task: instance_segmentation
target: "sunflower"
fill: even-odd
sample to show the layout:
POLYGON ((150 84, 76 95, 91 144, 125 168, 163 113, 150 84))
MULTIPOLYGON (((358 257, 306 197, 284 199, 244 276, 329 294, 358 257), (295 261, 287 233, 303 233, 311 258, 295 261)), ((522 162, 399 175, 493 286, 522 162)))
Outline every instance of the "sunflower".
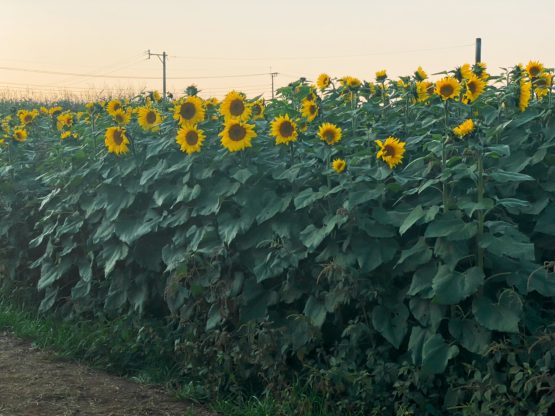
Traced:
POLYGON ((335 159, 332 163, 332 168, 338 173, 340 173, 344 171, 347 165, 345 160, 343 159, 335 159))
POLYGON ((476 75, 472 74, 471 77, 466 80, 465 84, 466 90, 465 94, 463 98, 464 102, 469 103, 473 102, 481 95, 485 88, 486 84, 483 80, 477 77, 476 75))
POLYGON ((348 76, 346 80, 346 84, 349 88, 354 89, 358 88, 361 86, 361 82, 358 78, 350 76, 348 76))
POLYGON ((159 112, 154 108, 146 106, 148 107, 140 107, 138 110, 138 124, 146 131, 155 132, 159 131, 160 125, 162 121, 162 118, 159 112))
POLYGON ((255 120, 264 119, 265 105, 264 101, 265 100, 261 99, 256 101, 251 105, 252 119, 255 120))
POLYGON ((543 72, 544 68, 543 64, 537 61, 531 61, 527 64, 526 69, 526 71, 532 79, 538 76, 543 72))
POLYGON ((314 120, 318 114, 319 109, 316 103, 305 99, 305 100, 302 101, 301 108, 301 113, 304 118, 305 118, 310 122, 314 120))
POLYGON ((328 74, 323 73, 319 75, 316 82, 317 87, 322 91, 329 87, 331 80, 328 74))
POLYGON ((58 115, 57 118, 57 122, 56 124, 59 131, 66 127, 68 128, 72 126, 74 122, 74 116, 72 113, 68 111, 58 115))
POLYGON ((416 84, 416 89, 417 101, 420 102, 427 102, 429 99, 432 92, 433 94, 433 84, 432 82, 424 81, 417 81, 416 84), (430 94, 430 90, 432 90, 431 92, 430 94))
POLYGON ((120 125, 127 125, 131 121, 132 111, 131 109, 124 110, 121 108, 117 110, 116 110, 111 113, 110 114, 114 120, 115 121, 120 125))
POLYGON ((196 152, 200 152, 205 136, 203 131, 194 126, 188 125, 187 124, 182 127, 179 130, 176 137, 176 141, 180 146, 181 151, 185 152, 189 155, 196 152))
POLYGON ((487 70, 487 66, 486 64, 482 62, 477 62, 472 68, 473 73, 482 80, 485 81, 490 77, 489 73, 487 73, 486 68, 487 70))
POLYGON ((390 136, 383 142, 380 140, 375 140, 376 144, 381 148, 377 153, 377 158, 382 160, 387 163, 390 169, 393 169, 394 167, 402 162, 403 157, 405 150, 405 142, 402 142, 398 139, 390 136))
POLYGON ((112 99, 114 100, 109 101, 106 108, 106 111, 111 115, 116 111, 122 109, 122 105, 121 101, 117 99, 112 99))
POLYGON ((406 89, 410 86, 409 85, 405 80, 406 79, 400 78, 396 83, 399 88, 402 89, 406 89))
POLYGON ((296 123, 290 119, 287 114, 284 116, 280 116, 275 118, 271 123, 271 135, 276 138, 276 144, 287 144, 291 142, 296 141, 298 136, 296 123))
POLYGON ((150 93, 151 99, 152 99, 156 102, 160 102, 162 99, 162 97, 159 91, 155 90, 150 93))
POLYGON ((212 97, 205 100, 204 101, 205 107, 208 109, 216 107, 219 103, 219 101, 217 98, 213 97, 212 97))
POLYGON ((460 93, 460 84, 455 78, 451 77, 446 77, 442 79, 437 81, 436 80, 435 89, 435 93, 441 97, 444 100, 457 98, 460 93))
POLYGON ((461 66, 456 68, 454 72, 454 77, 460 82, 464 80, 465 79, 469 79, 473 74, 470 64, 466 63, 461 66))
POLYGON ((473 132, 475 128, 475 125, 472 119, 468 119, 456 127, 452 129, 452 131, 457 137, 461 138, 473 132))
POLYGON ((322 141, 324 141, 330 145, 337 143, 341 140, 342 134, 342 130, 334 124, 330 123, 323 123, 319 128, 318 135, 322 141))
POLYGON ((128 144, 130 143, 128 138, 126 135, 126 131, 124 127, 121 127, 110 127, 106 130, 105 137, 105 144, 109 152, 117 155, 128 152, 128 144))
POLYGON ((535 89, 536 96, 540 99, 547 95, 552 87, 553 77, 550 73, 546 72, 542 72, 538 77, 533 80, 533 84, 535 89))
POLYGON ((221 143, 228 151, 232 152, 239 151, 251 146, 251 140, 257 136, 254 130, 254 125, 249 124, 236 120, 228 120, 224 126, 224 130, 219 135, 221 138, 221 143))
POLYGON ((69 130, 62 133, 61 132, 60 138, 63 140, 71 137, 75 139, 79 138, 78 137, 78 134, 69 130))
POLYGON ((428 77, 427 73, 423 70, 421 66, 420 65, 414 73, 414 75, 417 81, 421 81, 419 82, 426 80, 428 77))
POLYGON ((226 96, 222 102, 220 106, 220 112, 226 120, 233 120, 246 121, 249 119, 251 112, 251 108, 245 101, 245 95, 236 91, 230 91, 226 96))
POLYGON ((35 109, 31 111, 22 109, 17 112, 17 115, 21 122, 23 126, 24 125, 30 124, 38 115, 39 114, 38 110, 35 109))
POLYGON ((197 124, 205 119, 205 111, 203 105, 202 99, 196 96, 190 96, 176 103, 174 107, 174 114, 173 118, 178 121, 180 125, 188 124, 193 125, 197 124))
POLYGON ((383 70, 377 71, 375 74, 377 82, 381 82, 383 83, 387 78, 387 73, 385 69, 383 70))
POLYGON ((520 83, 519 94, 518 105, 519 109, 521 112, 525 111, 529 104, 529 103, 531 96, 531 92, 532 84, 529 80, 523 79, 521 79, 520 83))
POLYGON ((19 128, 15 128, 13 132, 13 137, 16 141, 20 142, 24 142, 27 140, 28 134, 24 127, 17 127, 19 128))

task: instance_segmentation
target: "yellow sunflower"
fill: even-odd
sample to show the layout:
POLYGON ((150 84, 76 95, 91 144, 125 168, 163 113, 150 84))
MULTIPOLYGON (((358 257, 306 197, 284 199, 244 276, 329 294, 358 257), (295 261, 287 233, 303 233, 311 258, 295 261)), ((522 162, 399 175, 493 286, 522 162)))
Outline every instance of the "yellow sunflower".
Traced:
POLYGON ((174 109, 174 114, 173 118, 181 125, 187 124, 194 125, 201 122, 205 119, 205 108, 204 110, 202 99, 196 96, 188 96, 187 98, 180 101, 175 104, 174 109))
POLYGON ((131 109, 124 110, 121 108, 117 110, 116 110, 111 113, 110 114, 114 120, 115 121, 120 125, 127 125, 131 121, 132 111, 131 109))
POLYGON ((30 124, 38 115, 39 114, 38 110, 35 109, 30 111, 22 109, 17 112, 17 115, 21 122, 23 126, 24 125, 30 124))
POLYGON ((230 91, 226 96, 222 102, 220 106, 220 113, 224 116, 225 120, 233 120, 246 121, 249 119, 251 112, 251 107, 246 103, 244 94, 240 93, 236 91, 230 91))
POLYGON ((122 109, 122 105, 121 101, 117 99, 112 99, 114 100, 109 101, 106 107, 106 111, 111 115, 116 111, 122 109))
POLYGON ((162 97, 159 91, 155 90, 153 91, 152 91, 150 95, 152 100, 153 99, 156 102, 160 102, 162 99, 162 97))
POLYGON ((417 101, 423 103, 428 101, 430 97, 431 93, 433 93, 433 83, 428 81, 417 81, 416 83, 416 87, 417 101))
POLYGON ((389 136, 383 143, 381 140, 374 140, 380 149, 377 153, 377 158, 382 160, 387 163, 390 169, 392 169, 397 165, 401 163, 405 152, 405 143, 394 137, 389 136))
POLYGON ((420 65, 414 73, 416 80, 421 82, 422 81, 426 80, 428 77, 427 73, 423 70, 421 66, 420 65))
POLYGON ((332 163, 332 167, 336 172, 340 173, 344 171, 347 165, 345 160, 343 159, 335 159, 332 163))
POLYGON ((128 146, 130 143, 128 137, 127 138, 125 127, 110 127, 106 130, 105 137, 105 144, 107 148, 108 152, 113 153, 117 155, 129 152, 128 151, 128 146))
POLYGON ((18 127, 20 128, 15 128, 13 132, 13 137, 16 141, 20 142, 24 142, 27 140, 28 134, 26 130, 22 127, 18 127))
POLYGON ((329 86, 331 82, 330 76, 324 73, 323 73, 319 75, 316 82, 317 87, 322 91, 329 87, 329 86))
POLYGON ((63 128, 68 128, 72 126, 74 122, 74 115, 70 112, 65 112, 63 113, 58 115, 57 118, 57 128, 60 132, 63 128))
POLYGON ((341 140, 342 136, 342 130, 334 124, 330 123, 323 123, 319 128, 318 135, 322 141, 324 141, 330 145, 337 143, 341 140))
POLYGON ((310 101, 306 99, 302 101, 301 109, 301 113, 304 118, 305 118, 310 122, 314 120, 318 114, 319 109, 317 105, 314 101, 310 101))
POLYGON ((264 101, 265 100, 261 99, 256 101, 251 105, 252 119, 255 120, 264 119, 265 105, 264 101))
POLYGON ((526 69, 527 72, 531 78, 534 78, 538 76, 542 73, 544 69, 544 65, 538 61, 531 61, 527 64, 526 69))
POLYGON ((461 66, 456 68, 454 77, 460 82, 466 79, 469 79, 473 74, 470 64, 466 63, 461 66))
POLYGON ((387 78, 387 73, 385 69, 378 71, 375 73, 376 79, 379 82, 384 82, 387 78))
POLYGON ((140 107, 138 110, 138 123, 144 131, 155 132, 159 131, 162 118, 160 114, 156 108, 148 107, 140 107))
POLYGON ((537 77, 533 80, 533 84, 535 88, 535 92, 538 99, 540 99, 547 95, 552 87, 553 77, 549 72, 543 72, 537 77))
POLYGON ((185 152, 189 155, 196 152, 200 152, 203 142, 205 139, 205 135, 203 131, 194 126, 189 125, 185 125, 179 129, 176 137, 176 141, 180 146, 181 151, 185 152))
POLYGON ((461 138, 473 132, 475 128, 475 125, 472 119, 468 119, 456 127, 452 129, 453 133, 458 137, 461 138))
POLYGON ((451 77, 445 77, 440 80, 436 81, 435 88, 435 93, 440 96, 443 100, 454 99, 459 96, 461 87, 459 82, 455 78, 451 77))
POLYGON ((487 66, 484 62, 479 62, 473 66, 472 69, 473 73, 482 80, 485 81, 490 77, 489 73, 487 73, 486 68, 487 70, 487 66))
POLYGON ((291 142, 296 141, 298 136, 296 123, 290 119, 287 114, 284 116, 280 116, 275 118, 271 123, 271 135, 274 136, 276 140, 276 144, 287 144, 291 142))
POLYGON ((228 151, 233 152, 239 151, 252 146, 251 141, 253 138, 257 136, 254 130, 254 125, 244 123, 238 120, 228 120, 224 126, 224 130, 220 133, 222 146, 225 147, 228 151))
POLYGON ((465 94, 463 99, 466 103, 473 102, 481 95, 485 88, 486 82, 476 76, 476 75, 472 74, 471 77, 466 80, 465 85, 466 89, 465 94))
POLYGON ((523 79, 520 80, 519 96, 518 105, 519 109, 521 112, 525 111, 529 104, 529 103, 531 96, 531 92, 532 84, 529 80, 523 79))

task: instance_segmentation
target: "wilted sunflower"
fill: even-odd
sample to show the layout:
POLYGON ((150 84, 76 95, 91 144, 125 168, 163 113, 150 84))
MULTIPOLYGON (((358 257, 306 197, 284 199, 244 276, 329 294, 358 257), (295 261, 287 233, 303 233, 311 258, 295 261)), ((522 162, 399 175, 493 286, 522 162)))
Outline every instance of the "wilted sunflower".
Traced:
POLYGON ((187 125, 182 126, 179 130, 176 137, 176 141, 180 146, 181 151, 185 152, 189 155, 196 152, 200 152, 205 136, 203 131, 194 126, 185 124, 187 125))
POLYGON ((468 119, 456 127, 452 130, 455 135, 460 138, 461 138, 473 132, 475 128, 475 125, 472 119, 468 119))
POLYGON ((109 101, 106 108, 106 111, 111 115, 116 111, 122 109, 122 105, 121 101, 117 99, 112 99, 114 100, 109 101))
POLYGON ((157 109, 148 106, 146 107, 140 107, 138 110, 138 123, 144 131, 155 132, 159 131, 162 118, 160 114, 157 109))
POLYGON ((129 140, 126 134, 125 128, 117 126, 119 127, 110 127, 106 130, 105 137, 105 144, 109 152, 117 155, 128 152, 128 148, 129 140))
POLYGON ((530 77, 534 78, 538 76, 543 72, 544 68, 543 64, 538 61, 531 61, 526 65, 526 70, 530 77))
POLYGON ((319 75, 316 82, 317 87, 322 91, 326 89, 330 85, 331 81, 331 80, 328 74, 323 73, 319 75))
POLYGON ((249 124, 236 120, 228 120, 224 126, 224 130, 219 135, 221 138, 221 143, 228 151, 233 152, 239 151, 252 146, 251 141, 253 138, 257 136, 254 130, 254 125, 249 124))
POLYGON ((318 114, 318 106, 314 101, 310 101, 306 99, 302 101, 301 109, 301 113, 304 118, 305 118, 310 122, 314 120, 318 114))
POLYGON ((455 78, 451 77, 445 77, 435 82, 435 93, 440 96, 444 100, 453 99, 458 97, 460 93, 460 84, 455 78))
POLYGON ((536 77, 533 81, 534 90, 538 99, 540 99, 547 95, 552 87, 553 77, 550 73, 546 72, 542 72, 538 77, 536 77))
POLYGON ((380 149, 377 153, 377 158, 382 160, 387 163, 390 169, 392 169, 402 161, 405 150, 405 142, 401 142, 399 139, 390 136, 383 142, 380 140, 374 140, 380 149))
POLYGON ((380 70, 375 73, 376 78, 377 82, 384 82, 387 78, 387 73, 385 69, 381 70, 380 70))
POLYGON ((58 130, 61 131, 65 128, 68 128, 72 126, 74 122, 74 115, 70 112, 65 112, 63 113, 58 115, 57 117, 57 121, 56 125, 58 130))
POLYGON ((20 122, 24 125, 30 124, 38 115, 39 113, 37 109, 31 110, 32 111, 22 109, 17 112, 17 115, 20 120, 20 122))
POLYGON ((220 113, 224 116, 225 120, 233 120, 246 121, 249 119, 251 112, 251 108, 245 101, 245 95, 236 91, 230 91, 226 96, 222 102, 220 106, 220 113))
POLYGON ((121 108, 117 110, 116 110, 111 113, 110 114, 114 120, 115 121, 120 125, 127 125, 131 121, 132 111, 131 109, 124 110, 121 108))
POLYGON ((251 105, 252 119, 255 120, 264 119, 265 105, 264 101, 265 100, 261 99, 256 101, 251 105))
POLYGON ((419 81, 417 82, 416 83, 416 91, 417 97, 416 97, 418 102, 427 102, 429 99, 431 94, 433 94, 433 84, 432 82, 424 81, 419 81))
POLYGON ((280 116, 275 118, 271 123, 271 135, 275 137, 276 140, 276 144, 287 144, 291 142, 296 141, 298 136, 296 123, 291 120, 287 114, 284 116, 280 116))
POLYGON ((485 81, 482 80, 472 73, 471 77, 466 80, 465 85, 466 89, 465 94, 463 99, 466 103, 473 102, 481 95, 484 90, 486 85, 485 81))
POLYGON ((175 104, 174 109, 174 114, 173 118, 181 125, 187 124, 194 125, 201 122, 205 119, 205 108, 204 110, 202 99, 196 96, 190 96, 180 101, 175 104))
POLYGON ((518 103, 519 110, 522 112, 528 107, 531 96, 531 92, 532 84, 529 80, 521 79, 520 83, 518 103))
POLYGON ((21 142, 23 142, 27 140, 28 134, 26 130, 24 128, 20 127, 19 128, 15 128, 13 132, 13 137, 16 141, 21 142))
POLYGON ((342 130, 334 124, 330 123, 323 123, 319 128, 318 135, 322 141, 324 141, 330 145, 337 143, 341 140, 342 136, 342 130))
POLYGON ((345 160, 343 159, 335 159, 332 163, 332 167, 336 172, 340 173, 344 171, 347 165, 345 160))
POLYGON ((428 77, 427 73, 423 70, 421 66, 420 65, 414 73, 414 75, 417 81, 423 81, 427 79, 428 77))

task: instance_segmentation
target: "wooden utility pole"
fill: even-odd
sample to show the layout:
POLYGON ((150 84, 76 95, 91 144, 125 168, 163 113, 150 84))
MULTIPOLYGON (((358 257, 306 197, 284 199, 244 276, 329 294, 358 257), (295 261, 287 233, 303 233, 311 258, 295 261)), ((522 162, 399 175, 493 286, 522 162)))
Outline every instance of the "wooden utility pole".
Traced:
POLYGON ((165 51, 161 54, 157 53, 151 53, 150 49, 147 51, 149 60, 151 56, 157 56, 162 63, 163 67, 163 98, 166 99, 166 94, 167 96, 166 89, 166 63, 167 55, 165 51))
POLYGON ((481 38, 476 38, 475 55, 475 63, 477 64, 481 62, 481 38))

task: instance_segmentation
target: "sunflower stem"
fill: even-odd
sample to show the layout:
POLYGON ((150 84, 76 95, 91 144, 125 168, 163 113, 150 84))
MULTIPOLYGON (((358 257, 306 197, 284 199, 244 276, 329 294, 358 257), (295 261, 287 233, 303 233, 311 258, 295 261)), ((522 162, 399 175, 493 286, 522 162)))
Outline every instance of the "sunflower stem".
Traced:
POLYGON ((478 178, 477 179, 477 201, 479 208, 477 211, 478 219, 478 228, 476 238, 477 261, 477 265, 483 273, 484 267, 484 250, 480 244, 484 231, 484 225, 485 215, 484 211, 481 207, 483 203, 483 199, 485 190, 484 185, 484 178, 483 155, 483 147, 480 143, 480 150, 477 157, 478 178))
POLYGON ((444 112, 445 134, 444 139, 442 142, 442 162, 441 166, 442 184, 442 192, 443 208, 444 212, 448 212, 448 202, 447 185, 446 180, 444 177, 446 169, 447 157, 447 142, 449 138, 448 115, 448 105, 446 100, 444 103, 444 112))

